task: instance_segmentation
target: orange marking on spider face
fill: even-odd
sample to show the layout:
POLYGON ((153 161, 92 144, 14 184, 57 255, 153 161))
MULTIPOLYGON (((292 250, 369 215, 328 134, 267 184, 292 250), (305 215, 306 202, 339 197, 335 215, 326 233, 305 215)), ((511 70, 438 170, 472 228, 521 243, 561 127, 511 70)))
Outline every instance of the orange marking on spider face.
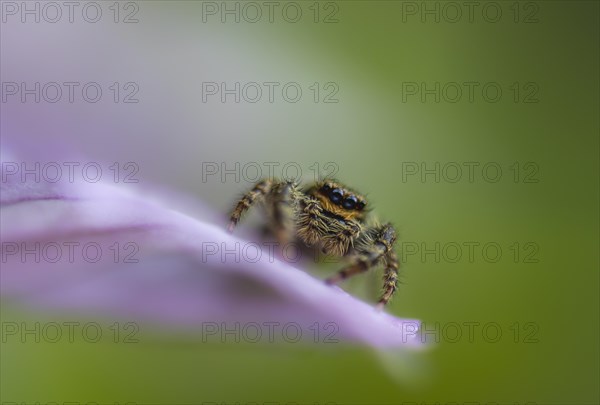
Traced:
POLYGON ((319 199, 324 209, 347 220, 351 220, 358 219, 363 217, 363 212, 354 209, 350 210, 344 208, 340 205, 337 205, 332 202, 331 201, 328 196, 324 195, 318 191, 315 192, 315 197, 319 199))

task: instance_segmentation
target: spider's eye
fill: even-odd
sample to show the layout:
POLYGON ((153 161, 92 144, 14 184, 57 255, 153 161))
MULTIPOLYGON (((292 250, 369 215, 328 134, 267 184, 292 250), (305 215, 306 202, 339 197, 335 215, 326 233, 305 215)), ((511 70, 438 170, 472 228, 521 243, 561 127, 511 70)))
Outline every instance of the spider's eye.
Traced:
POLYGON ((351 195, 344 199, 344 200, 342 204, 343 208, 350 210, 354 209, 357 203, 357 199, 355 196, 351 195))
POLYGON ((335 204, 339 204, 341 201, 343 197, 343 192, 341 189, 337 188, 332 190, 331 191, 329 194, 329 199, 335 204))
POLYGON ((360 210, 364 209, 365 205, 366 204, 362 201, 359 201, 356 205, 356 209, 359 210, 360 210))
POLYGON ((331 189, 331 186, 327 184, 325 184, 321 187, 321 191, 326 192, 324 193, 328 193, 331 189))

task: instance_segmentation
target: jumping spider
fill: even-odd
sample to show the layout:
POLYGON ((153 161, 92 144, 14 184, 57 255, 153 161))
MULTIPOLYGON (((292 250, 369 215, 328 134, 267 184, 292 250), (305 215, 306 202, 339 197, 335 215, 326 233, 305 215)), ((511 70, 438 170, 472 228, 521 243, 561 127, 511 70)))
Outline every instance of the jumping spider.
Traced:
POLYGON ((398 269, 398 260, 393 248, 396 238, 396 232, 391 224, 379 225, 371 221, 366 221, 367 211, 364 197, 332 179, 327 179, 314 183, 302 191, 296 182, 267 179, 259 182, 240 199, 231 215, 228 229, 231 233, 244 212, 257 202, 263 202, 271 219, 270 227, 282 246, 295 239, 299 239, 309 247, 319 247, 323 253, 347 259, 350 263, 335 275, 325 280, 327 284, 334 284, 349 277, 366 271, 381 263, 385 266, 383 292, 376 306, 380 309, 384 307, 397 289, 398 269))

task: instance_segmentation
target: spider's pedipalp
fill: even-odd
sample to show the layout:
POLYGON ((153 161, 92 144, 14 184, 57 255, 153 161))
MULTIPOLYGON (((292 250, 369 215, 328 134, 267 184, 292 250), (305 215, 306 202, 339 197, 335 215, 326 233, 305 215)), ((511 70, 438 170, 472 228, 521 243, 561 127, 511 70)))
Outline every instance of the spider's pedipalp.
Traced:
POLYGON ((378 264, 378 261, 382 258, 385 253, 384 249, 380 247, 374 246, 371 250, 366 251, 353 257, 353 263, 339 271, 338 273, 324 281, 328 284, 335 284, 354 275, 367 271, 378 264))
POLYGON ((323 217, 323 209, 318 200, 312 197, 305 197, 302 202, 302 206, 299 213, 298 226, 298 236, 309 246, 317 245, 327 231, 328 227, 326 222, 323 217))
POLYGON ((378 308, 381 308, 387 304, 397 289, 398 269, 398 262, 396 254, 393 248, 396 238, 396 233, 391 224, 386 224, 380 227, 373 227, 365 229, 356 247, 357 255, 353 257, 354 263, 343 269, 335 275, 325 280, 327 284, 335 284, 354 275, 365 272, 379 264, 381 261, 385 263, 383 292, 381 297, 378 302, 378 308))
POLYGON ((332 228, 324 237, 322 243, 322 251, 326 254, 332 254, 336 256, 344 256, 353 246, 353 242, 359 235, 361 231, 361 225, 357 222, 348 220, 346 221, 335 221, 331 228, 332 228))

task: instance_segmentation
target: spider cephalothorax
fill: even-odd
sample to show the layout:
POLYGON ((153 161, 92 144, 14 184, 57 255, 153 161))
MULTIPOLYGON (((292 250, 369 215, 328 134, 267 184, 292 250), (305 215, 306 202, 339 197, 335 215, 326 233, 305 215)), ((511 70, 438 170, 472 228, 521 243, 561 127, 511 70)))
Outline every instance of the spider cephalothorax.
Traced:
POLYGON ((396 234, 391 224, 380 225, 367 220, 368 214, 367 203, 365 197, 330 178, 316 183, 303 190, 294 182, 269 179, 257 183, 237 204, 231 215, 229 231, 233 231, 245 211, 255 202, 263 202, 270 218, 270 227, 280 243, 284 244, 298 239, 308 246, 319 248, 323 253, 346 258, 350 264, 335 275, 325 280, 329 284, 333 284, 351 276, 366 271, 379 264, 384 264, 384 290, 378 304, 379 308, 386 304, 397 289, 398 261, 394 249, 396 234))

